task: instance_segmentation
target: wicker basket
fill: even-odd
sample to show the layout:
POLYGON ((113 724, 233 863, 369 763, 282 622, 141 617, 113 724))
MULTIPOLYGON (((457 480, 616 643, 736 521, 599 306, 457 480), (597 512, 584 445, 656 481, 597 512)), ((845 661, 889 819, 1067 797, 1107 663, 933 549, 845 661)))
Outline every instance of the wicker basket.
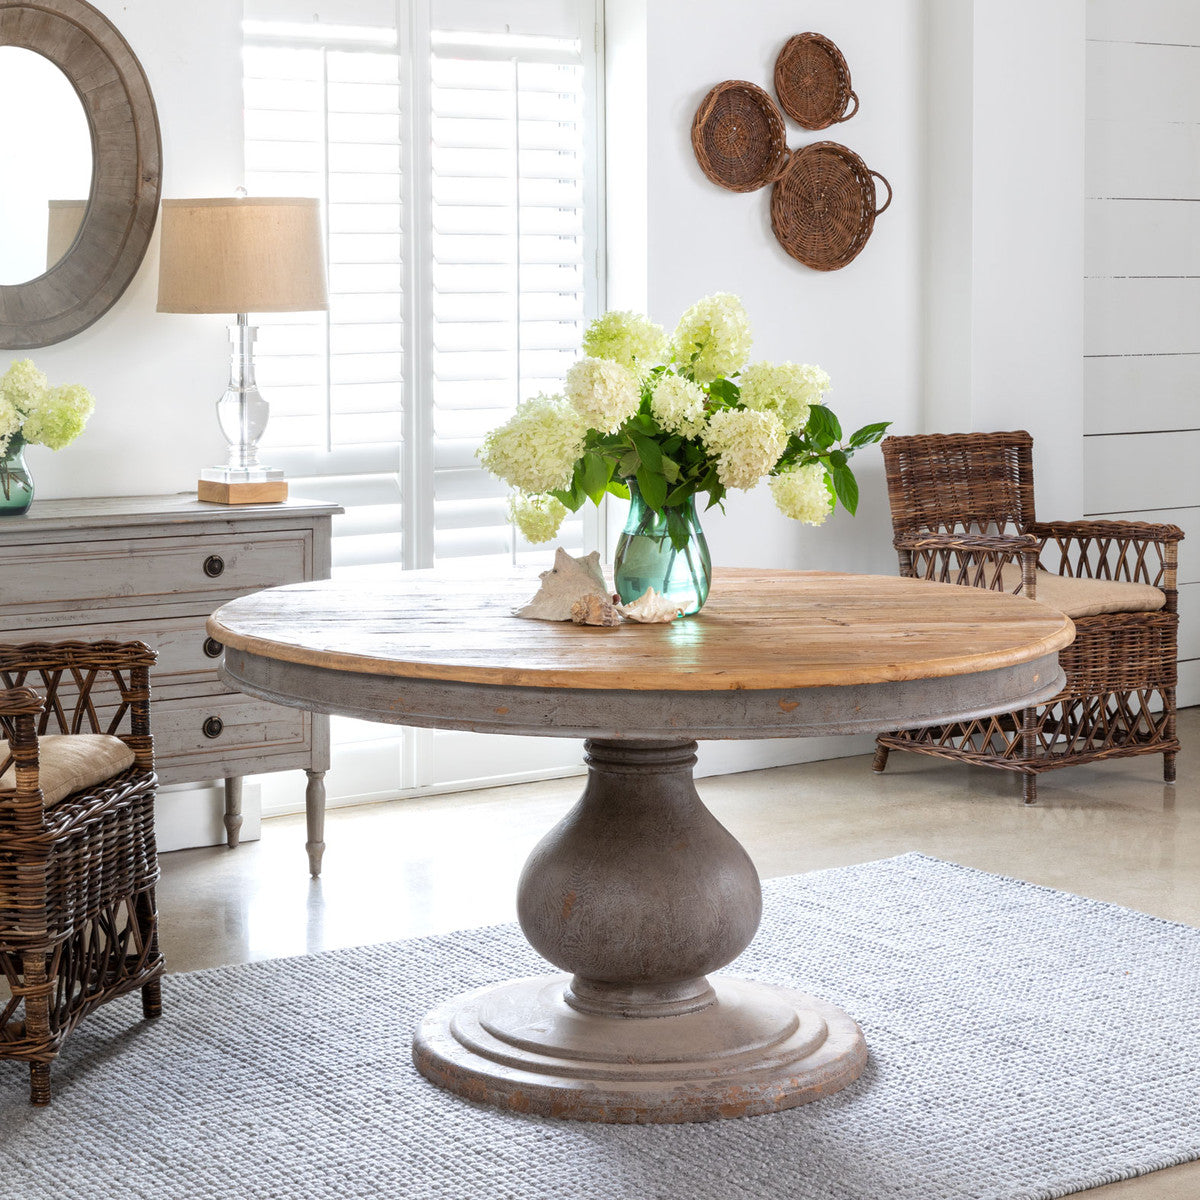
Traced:
POLYGON ((778 240, 789 255, 815 270, 832 271, 846 266, 861 252, 872 232, 876 216, 887 209, 892 197, 890 183, 880 174, 869 169, 861 158, 845 146, 825 140, 795 151, 773 189, 770 208, 772 226, 778 240), (877 208, 873 175, 889 190, 886 202, 877 208))
POLYGON ((858 97, 852 89, 849 69, 842 53, 832 41, 817 33, 807 32, 792 36, 786 43, 777 58, 774 75, 775 88, 784 112, 805 129, 819 130, 852 118, 859 109, 858 97))
POLYGON ((738 192, 756 191, 777 178, 788 163, 789 154, 783 117, 767 92, 753 83, 737 80, 721 82, 710 90, 696 111, 691 128, 691 138, 697 161, 707 177, 719 186, 738 192))

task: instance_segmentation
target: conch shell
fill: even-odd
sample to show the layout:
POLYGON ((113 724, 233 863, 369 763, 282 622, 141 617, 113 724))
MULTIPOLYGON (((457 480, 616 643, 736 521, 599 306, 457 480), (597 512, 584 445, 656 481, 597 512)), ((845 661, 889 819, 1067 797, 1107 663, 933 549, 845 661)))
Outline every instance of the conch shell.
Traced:
POLYGON ((614 605, 605 595, 589 594, 576 601, 571 608, 571 620, 576 624, 594 626, 617 626, 623 624, 623 618, 614 605))
POLYGON ((560 547, 556 550, 554 567, 540 574, 541 586, 529 602, 513 612, 518 617, 550 621, 571 621, 574 603, 587 595, 607 595, 607 586, 601 569, 599 551, 594 551, 577 559, 560 547))
POLYGON ((636 622, 645 623, 669 623, 681 614, 681 605, 658 593, 651 587, 631 603, 618 605, 617 610, 625 617, 636 622))

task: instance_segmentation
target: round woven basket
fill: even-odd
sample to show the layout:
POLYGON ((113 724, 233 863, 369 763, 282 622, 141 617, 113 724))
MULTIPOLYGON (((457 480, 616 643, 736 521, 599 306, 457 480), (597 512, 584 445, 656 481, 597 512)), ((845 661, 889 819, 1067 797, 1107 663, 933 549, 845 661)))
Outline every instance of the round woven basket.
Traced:
POLYGON ((738 192, 755 191, 776 179, 788 161, 784 120, 775 103, 765 90, 750 82, 731 80, 720 83, 710 90, 696 111, 691 128, 691 140, 698 163, 708 178, 720 186, 738 192))
POLYGON ((850 119, 858 111, 859 101, 851 86, 850 72, 845 59, 838 47, 823 35, 807 32, 792 36, 786 43, 777 58, 774 75, 775 88, 784 112, 805 129, 819 130, 850 119))
POLYGON ((885 211, 892 199, 891 186, 882 175, 869 169, 859 156, 841 144, 823 140, 795 151, 772 191, 770 210, 774 234, 789 255, 815 270, 832 271, 846 266, 861 252, 872 232, 876 216, 885 211), (887 201, 877 208, 874 178, 878 178, 888 190, 887 201))

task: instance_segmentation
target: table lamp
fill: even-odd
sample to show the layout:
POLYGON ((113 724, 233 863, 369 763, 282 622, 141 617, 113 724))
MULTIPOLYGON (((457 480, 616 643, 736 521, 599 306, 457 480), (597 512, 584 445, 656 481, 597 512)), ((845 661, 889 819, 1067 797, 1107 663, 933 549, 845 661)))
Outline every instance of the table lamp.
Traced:
POLYGON ((202 470, 198 485, 198 499, 225 504, 275 502, 287 499, 287 484, 282 470, 259 464, 257 444, 266 427, 270 409, 256 387, 253 356, 256 328, 249 324, 247 313, 327 310, 328 306, 323 242, 318 200, 309 198, 228 197, 224 198, 162 200, 158 311, 197 314, 233 313, 237 323, 231 326, 232 362, 229 386, 217 403, 218 422, 229 447, 227 464, 202 470))

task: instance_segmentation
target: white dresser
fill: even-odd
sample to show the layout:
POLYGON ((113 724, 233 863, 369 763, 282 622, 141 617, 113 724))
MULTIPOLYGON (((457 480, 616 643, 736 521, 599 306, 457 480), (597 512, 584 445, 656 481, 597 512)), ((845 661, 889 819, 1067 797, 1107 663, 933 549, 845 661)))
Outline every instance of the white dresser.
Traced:
POLYGON ((225 779, 225 822, 230 846, 236 846, 241 825, 241 779, 244 775, 298 768, 307 771, 308 863, 314 876, 320 873, 325 803, 323 776, 329 764, 328 718, 233 693, 218 681, 216 670, 222 649, 203 629, 208 615, 227 600, 267 587, 329 577, 331 520, 340 507, 294 499, 280 504, 229 506, 207 504, 187 495, 36 500, 26 515, 0 518, 0 639, 7 641, 134 639, 147 643, 160 657, 152 675, 152 720, 158 775, 163 784, 225 779))

